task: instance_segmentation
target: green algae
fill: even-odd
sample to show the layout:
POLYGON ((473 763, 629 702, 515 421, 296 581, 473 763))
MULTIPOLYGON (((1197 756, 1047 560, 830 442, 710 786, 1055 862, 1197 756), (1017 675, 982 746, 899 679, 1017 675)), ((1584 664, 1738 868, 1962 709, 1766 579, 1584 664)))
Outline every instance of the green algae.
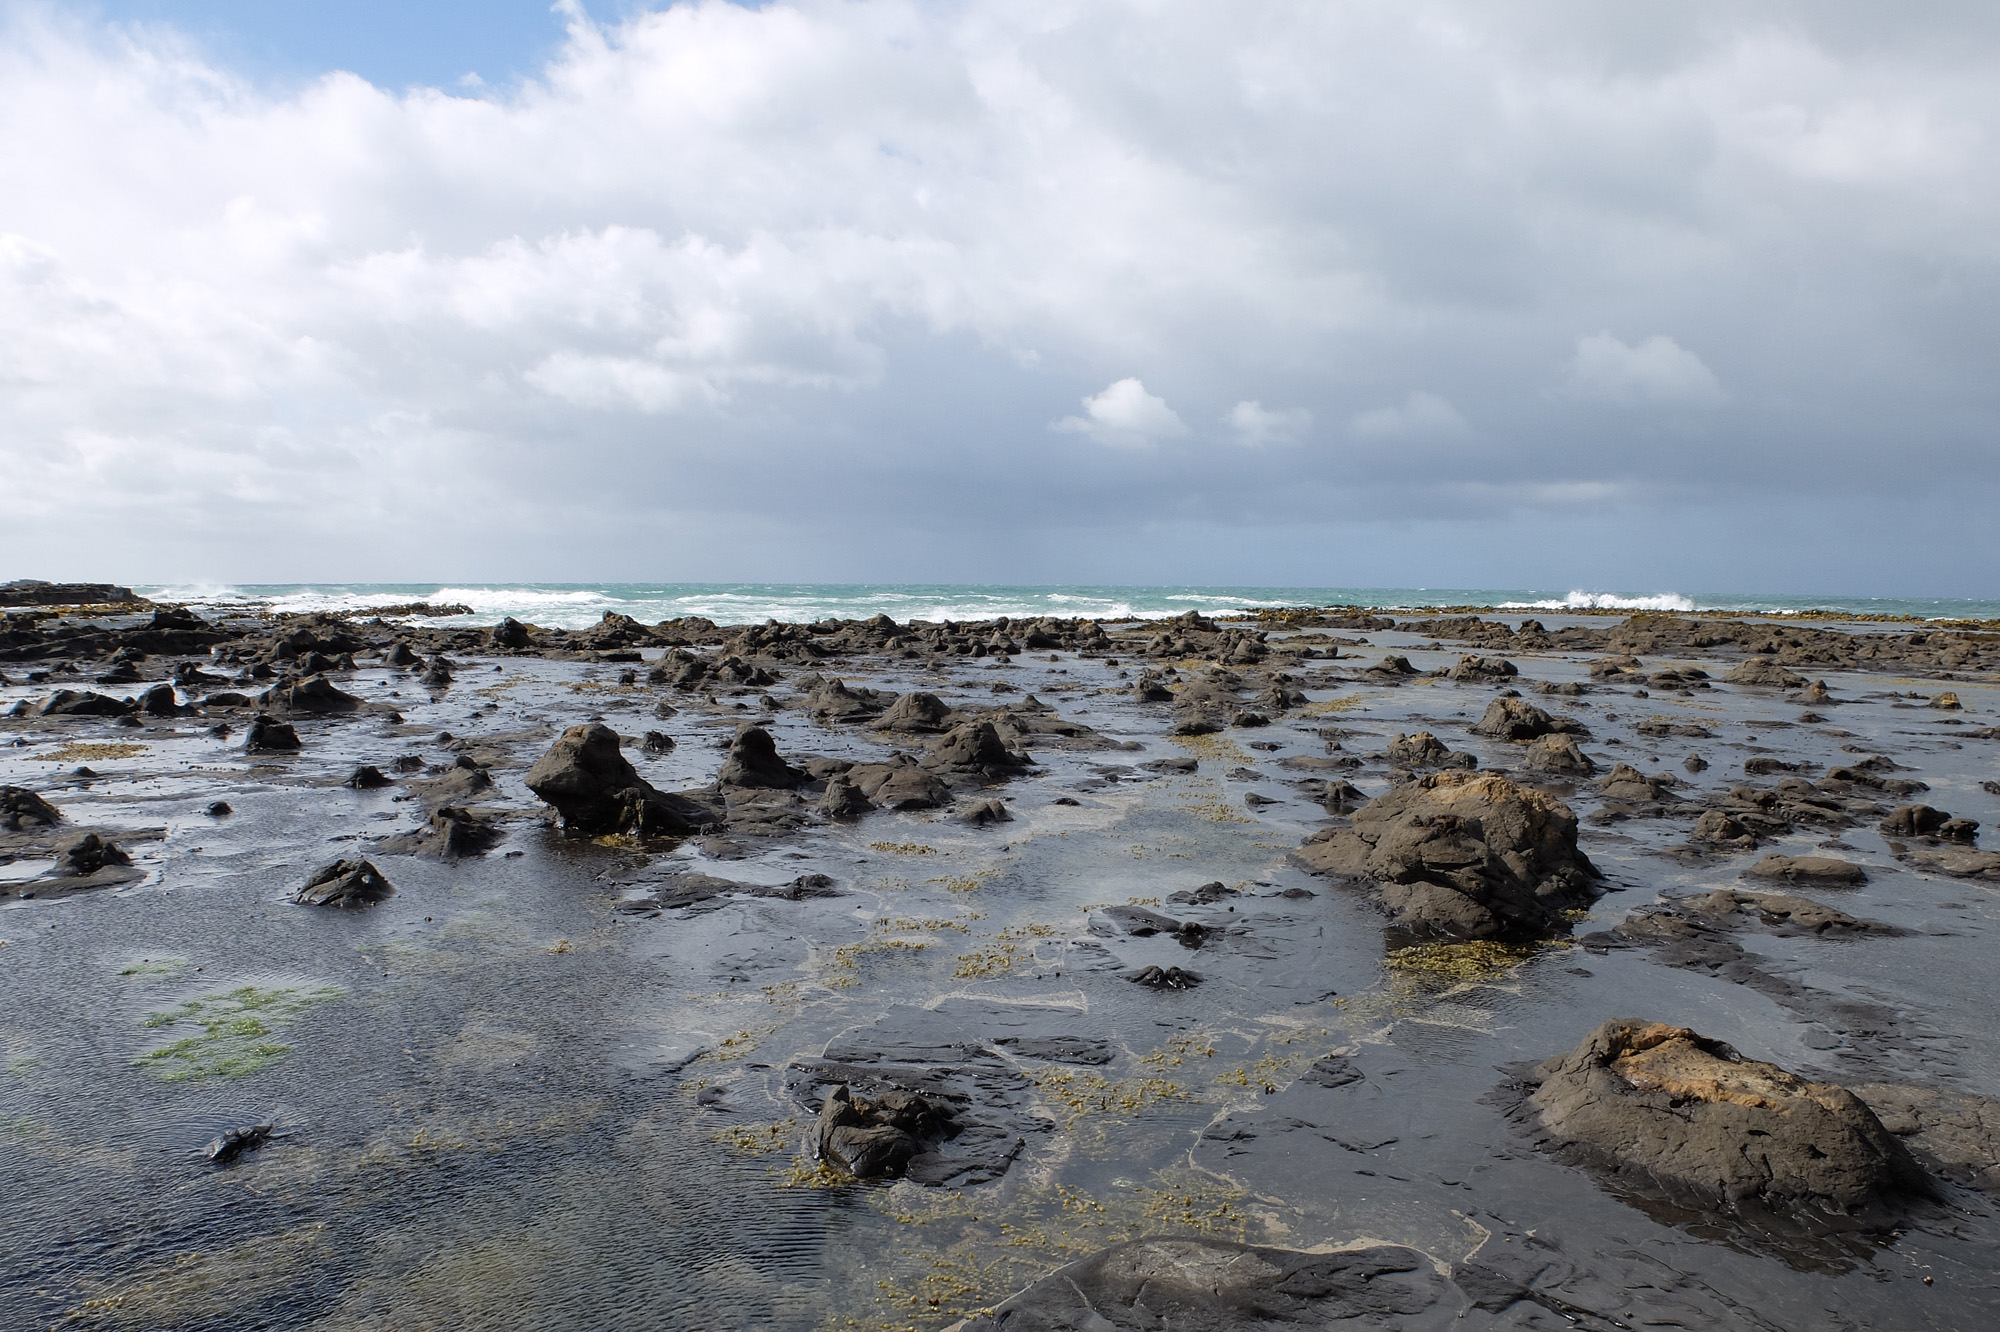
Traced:
POLYGON ((200 1030, 140 1055, 138 1061, 168 1081, 247 1076, 275 1063, 293 1048, 275 1038, 281 1028, 311 1005, 345 997, 345 990, 329 986, 269 987, 243 986, 231 991, 187 1000, 174 1009, 149 1014, 142 1025, 149 1028, 196 1028, 200 1030))

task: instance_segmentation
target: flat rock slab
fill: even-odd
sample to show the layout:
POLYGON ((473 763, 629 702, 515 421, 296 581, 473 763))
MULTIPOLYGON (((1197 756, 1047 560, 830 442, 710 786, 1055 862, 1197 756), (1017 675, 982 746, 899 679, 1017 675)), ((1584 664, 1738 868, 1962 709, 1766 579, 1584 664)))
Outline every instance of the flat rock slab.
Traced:
POLYGON ((899 1004, 873 1025, 853 1029, 830 1042, 819 1058, 795 1061, 787 1070, 786 1089, 817 1116, 833 1088, 844 1085, 861 1098, 873 1100, 891 1092, 906 1092, 948 1106, 955 1135, 931 1144, 908 1162, 903 1177, 920 1185, 962 1187, 988 1182, 1003 1176, 1026 1145, 1029 1136, 1049 1132, 1054 1124, 1036 1112, 1033 1086, 1013 1062, 986 1044, 972 1024, 953 1016, 899 1004))
POLYGON ((1055 1271, 984 1314, 954 1325, 954 1332, 1208 1332, 1259 1332, 1329 1327, 1378 1328, 1444 1327, 1457 1317, 1468 1301, 1425 1255, 1401 1246, 1375 1245, 1314 1254, 1216 1240, 1158 1236, 1113 1246, 1055 1271))

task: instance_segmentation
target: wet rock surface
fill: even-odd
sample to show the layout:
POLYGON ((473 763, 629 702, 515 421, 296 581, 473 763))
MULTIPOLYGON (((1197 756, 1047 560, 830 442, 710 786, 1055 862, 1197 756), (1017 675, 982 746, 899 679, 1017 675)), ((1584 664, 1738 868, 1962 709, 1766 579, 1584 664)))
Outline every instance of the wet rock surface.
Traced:
MULTIPOLYGON (((1998 652, 1977 630, 1669 616, 1301 615, 1123 624, 1070 620, 740 626, 613 617, 580 627, 94 606, 0 620, 0 923, 10 1256, 38 1327, 116 1307, 147 1327, 525 1324, 943 1327, 1036 1289, 1050 1272, 1143 1239, 1254 1251, 1276 1271, 1343 1252, 1414 1253, 1420 1265, 1313 1292, 1251 1278, 1230 1298, 1364 1301, 1333 1326, 1741 1328, 1983 1326, 2000 1319, 2000 1233, 1987 1209, 2000 1033, 1984 965, 2000 915, 1992 788, 1998 652), (1511 1075, 1632 1010, 1711 1037, 1806 1084, 1851 1090, 1931 1184, 1829 1212, 1835 1192, 1675 1185, 1548 1140, 1511 1075), (1497 778, 1569 810, 1586 879, 1566 888, 1498 786, 1475 809, 1413 808, 1414 793, 1497 778), (364 861, 400 890, 360 912, 291 909, 310 866, 364 861), (196 1148, 224 1127, 280 1122, 312 1125, 296 1150, 249 1150, 215 1171, 196 1148), (58 848, 90 834, 132 863, 61 874, 58 848), (1314 873, 1293 859, 1346 838, 1367 874, 1314 873), (260 711, 297 749, 245 748, 260 711), (1396 1282, 1413 1282, 1407 1314, 1364 1304, 1396 1282), (551 764, 573 727, 610 735, 551 764), (334 1244, 359 1219, 395 1244, 334 1244)), ((1141 1319, 1156 1306, 1100 1283, 1099 1317, 1141 1319)), ((1263 1317, 1189 1292, 1187 1316, 1263 1317)))
POLYGON ((1739 1205, 1751 1198, 1780 1207, 1806 1206, 1852 1211, 1929 1191, 1928 1181, 1902 1146, 1861 1099, 1838 1085, 1808 1081, 1771 1064, 1742 1058, 1733 1048, 1681 1027, 1617 1018, 1598 1027, 1573 1051, 1543 1063, 1530 1075, 1537 1088, 1528 1101, 1550 1146, 1567 1149, 1617 1172, 1739 1205))
POLYGON ((1295 856, 1308 869, 1373 883, 1379 898, 1398 923, 1413 930, 1461 938, 1532 938, 1567 932, 1560 913, 1589 903, 1598 894, 1596 869, 1577 847, 1577 820, 1566 806, 1549 796, 1496 775, 1445 772, 1400 786, 1354 813, 1350 829, 1338 829, 1303 847, 1295 856))

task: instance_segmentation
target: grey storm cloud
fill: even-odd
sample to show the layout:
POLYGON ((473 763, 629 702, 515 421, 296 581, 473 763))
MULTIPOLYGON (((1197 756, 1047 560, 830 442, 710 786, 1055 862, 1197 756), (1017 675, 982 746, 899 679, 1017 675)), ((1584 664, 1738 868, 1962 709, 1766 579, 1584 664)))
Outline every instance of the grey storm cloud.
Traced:
POLYGON ((2000 10, 1961 3, 1895 10, 1856 3, 1172 3, 808 3, 685 4, 603 25, 572 9, 567 43, 533 79, 505 89, 388 91, 341 72, 283 89, 246 81, 163 27, 113 27, 24 6, 0 30, 0 558, 19 571, 174 577, 1162 578, 1321 583, 1678 578, 1721 589, 1989 591, 2000 547, 1981 521, 1999 491, 2000 10))

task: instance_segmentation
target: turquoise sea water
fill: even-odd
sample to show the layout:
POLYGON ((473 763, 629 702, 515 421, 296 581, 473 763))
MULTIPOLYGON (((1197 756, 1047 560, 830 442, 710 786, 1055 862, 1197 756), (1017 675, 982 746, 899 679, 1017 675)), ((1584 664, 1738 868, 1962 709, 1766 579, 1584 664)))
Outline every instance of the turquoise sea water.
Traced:
POLYGON ((696 614, 725 624, 869 617, 882 612, 897 620, 970 620, 1047 615, 1120 620, 1276 606, 1335 605, 1394 608, 1476 605, 1556 612, 1577 608, 1703 610, 1766 614, 1816 610, 1940 618, 2000 619, 2000 600, 1620 592, 1545 589, 1129 586, 1034 586, 929 584, 423 583, 143 586, 136 589, 154 598, 220 606, 262 603, 278 610, 362 609, 422 601, 468 605, 474 613, 446 623, 490 625, 506 615, 547 627, 583 628, 610 612, 626 614, 646 623, 696 614))

